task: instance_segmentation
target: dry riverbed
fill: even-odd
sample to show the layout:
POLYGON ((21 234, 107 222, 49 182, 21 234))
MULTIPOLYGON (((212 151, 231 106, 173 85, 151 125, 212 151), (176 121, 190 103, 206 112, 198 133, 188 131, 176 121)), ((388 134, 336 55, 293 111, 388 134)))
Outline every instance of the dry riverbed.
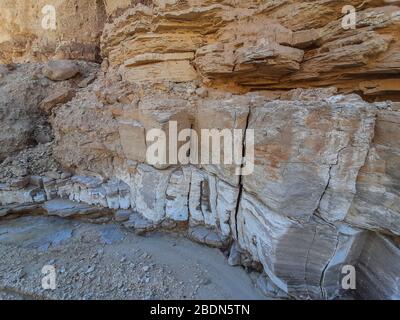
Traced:
POLYGON ((145 237, 138 236, 115 224, 98 225, 51 217, 26 217, 0 222, 0 299, 222 299, 261 299, 265 298, 254 285, 257 274, 250 274, 240 267, 232 267, 227 264, 226 258, 221 251, 202 246, 176 235, 156 233, 145 237), (56 272, 56 287, 55 291, 42 289, 42 268, 46 265, 54 265, 56 272))

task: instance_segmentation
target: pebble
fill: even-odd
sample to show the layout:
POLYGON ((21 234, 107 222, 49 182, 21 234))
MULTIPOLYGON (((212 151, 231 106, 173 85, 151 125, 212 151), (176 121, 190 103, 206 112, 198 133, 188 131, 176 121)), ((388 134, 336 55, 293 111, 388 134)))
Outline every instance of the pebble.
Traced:
POLYGON ((89 267, 86 272, 87 274, 93 272, 95 270, 95 266, 89 266, 89 267))
POLYGON ((145 272, 148 272, 150 268, 149 266, 145 266, 141 269, 145 272))

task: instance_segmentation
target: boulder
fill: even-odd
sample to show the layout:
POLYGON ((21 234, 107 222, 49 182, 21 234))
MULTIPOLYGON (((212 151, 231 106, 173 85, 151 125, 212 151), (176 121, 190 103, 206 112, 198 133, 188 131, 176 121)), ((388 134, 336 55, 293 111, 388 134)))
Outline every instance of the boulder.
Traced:
POLYGON ((80 72, 80 68, 76 62, 68 60, 55 60, 47 63, 43 68, 42 72, 44 76, 51 80, 56 81, 64 81, 72 78, 76 76, 80 72))

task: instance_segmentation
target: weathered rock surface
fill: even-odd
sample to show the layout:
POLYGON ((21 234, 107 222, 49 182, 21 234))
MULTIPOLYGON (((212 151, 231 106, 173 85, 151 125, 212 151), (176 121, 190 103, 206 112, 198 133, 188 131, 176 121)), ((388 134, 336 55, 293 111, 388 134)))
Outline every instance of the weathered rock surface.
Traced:
POLYGON ((274 211, 293 219, 308 221, 317 211, 324 218, 330 221, 342 221, 352 202, 356 190, 355 186, 358 172, 364 164, 373 134, 375 115, 372 107, 356 97, 333 96, 326 99, 317 99, 313 101, 274 101, 252 109, 248 127, 255 129, 255 167, 254 174, 243 178, 245 190, 257 195, 262 202, 274 211))
POLYGON ((190 1, 182 3, 177 1, 155 1, 154 6, 138 5, 122 11, 115 9, 129 6, 129 1, 122 1, 106 7, 117 17, 106 24, 102 38, 102 52, 109 59, 111 68, 119 67, 124 78, 130 81, 144 81, 159 82, 163 80, 182 82, 199 79, 211 85, 233 91, 244 91, 258 89, 277 90, 301 87, 336 86, 345 92, 358 91, 369 97, 389 96, 398 100, 399 83, 395 75, 399 68, 398 48, 400 44, 396 36, 399 31, 399 12, 398 1, 360 1, 351 2, 356 10, 355 28, 343 29, 342 24, 342 9, 346 4, 338 2, 315 1, 311 2, 282 1, 278 3, 267 1, 234 2, 228 1, 190 1))
POLYGON ((52 109, 58 105, 59 104, 63 104, 68 102, 74 98, 75 94, 75 92, 70 89, 63 89, 59 91, 52 94, 44 99, 39 106, 42 111, 46 113, 50 113, 52 109))
POLYGON ((390 235, 400 235, 400 218, 399 214, 400 202, 400 146, 399 142, 400 130, 400 112, 392 110, 382 110, 378 114, 376 130, 374 140, 369 151, 366 164, 361 170, 357 182, 357 194, 350 211, 346 217, 346 221, 352 224, 358 225, 365 228, 386 233, 390 235))
MULTIPOLYGON (((78 34, 75 26, 67 32, 63 21, 71 12, 69 7, 54 36, 62 33, 65 40, 54 51, 55 38, 50 41, 48 51, 43 48, 44 33, 31 30, 32 41, 26 44, 26 27, 10 14, 6 20, 21 24, 20 33, 9 25, 0 28, 0 47, 12 44, 14 51, 6 50, 0 54, 0 60, 8 61, 57 59, 43 67, 42 63, 0 67, 0 177, 0 217, 31 213, 86 218, 99 222, 114 219, 140 235, 161 228, 183 233, 195 241, 230 251, 229 264, 263 269, 265 278, 258 282, 264 291, 304 299, 332 299, 349 294, 342 287, 342 268, 349 264, 357 269, 357 298, 399 299, 400 173, 400 108, 397 102, 370 102, 377 100, 399 100, 399 84, 396 77, 400 69, 398 1, 354 1, 357 11, 356 29, 344 30, 341 25, 343 3, 328 1, 142 1, 111 0, 94 2, 87 0, 78 11, 76 22, 87 14, 89 27, 78 34), (166 148, 167 163, 148 163, 146 156, 149 146, 146 136, 151 129, 162 129, 169 142, 172 130, 193 130, 200 136, 201 129, 254 129, 254 173, 241 176, 245 166, 236 163, 223 165, 202 163, 196 158, 194 141, 180 140, 187 162, 171 164, 176 156, 169 144, 166 148), (94 59, 100 42, 103 61, 100 69, 95 65, 62 59, 94 59), (86 41, 87 45, 74 50, 74 46, 86 41), (99 38, 106 14, 108 19, 99 38), (32 54, 35 45, 40 55, 32 54)), ((253 148, 253 144, 244 136, 239 138, 240 156, 253 148)), ((9 10, 24 9, 5 0, 9 10)))
MULTIPOLYGON (((41 70, 44 67, 40 64, 22 64, 14 67, 14 70, 9 71, 0 81, 0 143, 2 146, 0 150, 0 161, 17 153, 27 147, 48 143, 53 139, 50 127, 48 123, 48 118, 43 113, 43 111, 50 111, 56 104, 66 102, 72 98, 72 93, 76 85, 73 81, 57 82, 50 81, 42 75, 41 70)), ((95 74, 97 65, 83 62, 77 62, 73 65, 80 66, 83 78, 95 74)))
POLYGON ((68 59, 83 59, 93 61, 99 60, 99 39, 106 17, 103 1, 90 0, 67 2, 60 0, 49 2, 45 0, 30 0, 24 1, 0 0, 1 9, 0 16, 1 23, 0 28, 0 63, 45 61, 49 58, 68 59), (51 24, 55 12, 55 30, 51 24))
POLYGON ((370 234, 367 240, 357 265, 360 275, 357 281, 359 296, 365 299, 374 299, 376 300, 387 299, 400 300, 400 284, 399 280, 400 270, 400 248, 398 242, 397 244, 387 237, 375 234, 370 234), (379 273, 375 271, 379 269, 379 273))

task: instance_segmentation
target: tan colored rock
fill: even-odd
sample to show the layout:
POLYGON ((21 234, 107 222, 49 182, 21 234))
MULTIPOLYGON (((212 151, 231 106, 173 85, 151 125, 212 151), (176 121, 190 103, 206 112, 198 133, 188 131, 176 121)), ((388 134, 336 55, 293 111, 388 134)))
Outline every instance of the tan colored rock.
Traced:
POLYGON ((399 166, 400 158, 400 113, 395 111, 382 110, 378 114, 376 130, 373 144, 370 148, 366 163, 361 170, 357 180, 357 193, 350 211, 346 217, 346 221, 352 224, 365 228, 385 233, 400 235, 400 194, 399 190, 400 180, 400 170, 399 166))
POLYGON ((186 52, 188 53, 168 53, 162 54, 152 53, 148 53, 136 56, 133 58, 129 59, 124 62, 124 65, 128 67, 132 67, 147 64, 168 61, 193 60, 194 58, 194 54, 190 52, 186 52))
MULTIPOLYGON (((102 39, 102 52, 115 67, 127 61, 137 62, 147 56, 154 66, 149 65, 138 69, 137 76, 132 72, 128 79, 151 80, 151 77, 144 77, 147 72, 153 76, 155 82, 160 81, 160 73, 165 73, 163 80, 178 81, 190 81, 196 78, 187 61, 178 64, 176 73, 171 72, 171 63, 159 63, 167 57, 195 53, 194 65, 198 76, 208 85, 232 91, 262 89, 290 89, 300 87, 337 86, 342 92, 349 92, 357 88, 367 96, 376 97, 388 95, 398 98, 398 87, 393 72, 399 68, 398 50, 400 42, 394 35, 400 32, 395 13, 400 10, 396 3, 384 3, 373 1, 358 1, 354 6, 362 5, 357 11, 357 25, 355 30, 342 28, 342 4, 315 1, 312 6, 308 3, 282 2, 278 5, 273 3, 256 3, 202 1, 179 3, 173 1, 164 5, 157 3, 154 7, 139 5, 126 10, 112 22, 107 24, 102 39)), ((121 3, 116 6, 127 6, 121 3)))
POLYGON ((240 164, 235 164, 233 157, 237 147, 240 147, 239 154, 243 153, 242 145, 233 146, 234 129, 242 130, 242 142, 244 142, 246 127, 252 98, 247 96, 235 96, 230 99, 221 99, 215 100, 209 99, 199 102, 196 112, 196 117, 193 129, 196 130, 199 139, 197 163, 201 164, 201 167, 207 171, 218 176, 218 177, 234 186, 238 185, 239 181, 240 164), (214 129, 218 130, 218 134, 221 138, 216 140, 209 138, 209 152, 208 156, 209 164, 202 164, 202 160, 206 153, 202 151, 203 146, 207 146, 207 141, 202 139, 202 130, 210 130, 214 129), (228 140, 223 136, 223 130, 228 130, 232 140, 232 158, 230 158, 231 164, 224 164, 229 158, 225 159, 225 155, 224 148, 228 140), (212 149, 219 141, 221 149, 219 165, 214 163, 212 149))
POLYGON ((290 101, 273 101, 252 109, 248 127, 255 130, 255 169, 253 174, 243 178, 245 190, 257 195, 262 202, 274 211, 289 217, 307 221, 317 212, 329 221, 340 221, 344 219, 356 192, 355 188, 358 171, 364 164, 374 129, 374 113, 370 106, 359 99, 350 97, 335 96, 316 102, 290 101))
POLYGON ((63 104, 68 102, 72 100, 75 95, 74 91, 70 89, 65 89, 58 91, 47 97, 41 102, 40 106, 39 106, 42 111, 46 113, 50 113, 54 107, 55 107, 59 104, 63 104))
MULTIPOLYGON (((146 156, 147 148, 155 141, 150 141, 146 142, 147 132, 153 129, 160 129, 165 133, 168 145, 166 151, 166 164, 155 165, 159 168, 169 167, 169 139, 170 125, 176 124, 176 135, 182 130, 191 128, 192 121, 190 116, 191 112, 191 108, 189 103, 182 99, 174 99, 164 95, 143 98, 137 107, 132 105, 126 109, 119 119, 119 128, 122 146, 126 157, 130 160, 142 162, 147 162, 146 156)), ((178 149, 185 142, 179 142, 177 145, 178 149)))
POLYGON ((161 82, 166 80, 176 82, 186 82, 195 80, 198 77, 194 69, 190 64, 188 60, 179 60, 177 61, 171 61, 161 62, 153 64, 147 64, 139 66, 132 68, 126 69, 123 75, 124 79, 132 82, 137 81, 161 82))
POLYGON ((1 0, 0 5, 2 9, 0 13, 0 52, 0 63, 32 61, 45 61, 50 58, 67 59, 80 59, 94 61, 99 60, 99 39, 106 18, 105 9, 102 1, 91 0, 66 2, 62 0, 56 0, 51 2, 44 0, 29 0, 23 1, 1 0), (48 4, 55 7, 56 29, 48 28, 49 15, 48 4))

